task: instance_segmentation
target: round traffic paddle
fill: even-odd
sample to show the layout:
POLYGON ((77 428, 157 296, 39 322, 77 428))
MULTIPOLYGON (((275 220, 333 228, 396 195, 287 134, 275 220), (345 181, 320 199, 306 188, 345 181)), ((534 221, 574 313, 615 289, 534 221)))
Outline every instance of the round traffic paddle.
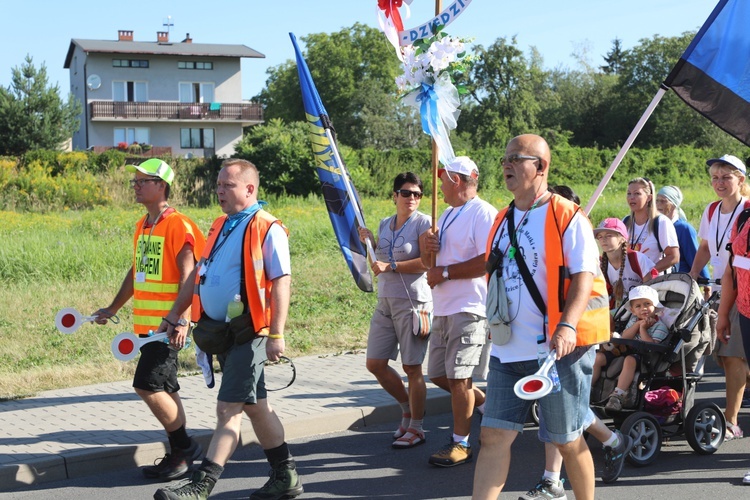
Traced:
POLYGON ((520 398, 526 400, 535 400, 545 396, 551 392, 553 388, 553 382, 548 376, 549 371, 554 364, 556 359, 556 351, 553 349, 535 374, 524 377, 517 382, 514 387, 515 394, 520 398))

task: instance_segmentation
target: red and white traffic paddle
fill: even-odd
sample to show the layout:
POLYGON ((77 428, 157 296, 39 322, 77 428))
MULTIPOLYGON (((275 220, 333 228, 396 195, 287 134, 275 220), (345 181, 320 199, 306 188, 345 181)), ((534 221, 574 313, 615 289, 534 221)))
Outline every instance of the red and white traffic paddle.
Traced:
POLYGON ((554 384, 552 380, 547 376, 549 372, 556 360, 556 351, 553 349, 535 374, 524 377, 517 382, 514 387, 515 394, 520 398, 526 400, 535 400, 545 396, 552 391, 554 384))
POLYGON ((85 316, 77 310, 73 308, 64 308, 58 312, 55 318, 55 325, 60 332, 64 334, 72 334, 83 324, 87 322, 94 322, 98 317, 97 315, 89 316, 85 316))
POLYGON ((165 332, 155 334, 148 337, 141 337, 131 332, 124 332, 117 335, 112 341, 111 346, 111 350, 116 359, 124 362, 134 359, 137 355, 140 349, 144 344, 157 341, 163 341, 168 338, 167 333, 165 332))

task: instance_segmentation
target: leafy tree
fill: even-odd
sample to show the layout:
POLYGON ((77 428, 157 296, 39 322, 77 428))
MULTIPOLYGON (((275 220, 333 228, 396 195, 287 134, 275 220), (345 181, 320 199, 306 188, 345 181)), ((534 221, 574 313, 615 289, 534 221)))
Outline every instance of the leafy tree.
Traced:
POLYGON ((621 73, 624 56, 624 51, 622 47, 622 42, 619 38, 615 38, 612 42, 612 47, 608 53, 603 58, 607 64, 599 67, 601 71, 606 74, 612 74, 616 75, 621 73))
POLYGON ((61 146, 80 126, 78 118, 82 108, 71 94, 66 102, 61 99, 59 85, 49 86, 46 67, 43 63, 38 70, 34 65, 31 57, 27 55, 25 62, 21 67, 13 68, 11 85, 7 87, 0 87, 0 154, 9 155, 21 155, 30 150, 37 149, 59 150, 61 146))

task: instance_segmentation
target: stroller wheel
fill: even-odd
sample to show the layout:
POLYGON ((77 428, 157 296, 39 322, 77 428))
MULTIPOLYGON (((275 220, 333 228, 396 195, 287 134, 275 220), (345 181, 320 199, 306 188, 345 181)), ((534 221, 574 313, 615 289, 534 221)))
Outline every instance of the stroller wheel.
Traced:
POLYGON ((626 418, 622 425, 620 430, 624 435, 628 435, 632 438, 634 443, 630 452, 626 458, 629 463, 640 467, 648 465, 655 461, 659 454, 662 441, 662 430, 656 419, 650 414, 643 412, 636 412, 626 418))
POLYGON ((691 408, 686 417, 685 426, 686 439, 691 447, 696 453, 704 455, 712 454, 717 451, 724 439, 726 428, 726 421, 723 413, 719 407, 715 404, 707 401, 702 401, 697 403, 691 408))

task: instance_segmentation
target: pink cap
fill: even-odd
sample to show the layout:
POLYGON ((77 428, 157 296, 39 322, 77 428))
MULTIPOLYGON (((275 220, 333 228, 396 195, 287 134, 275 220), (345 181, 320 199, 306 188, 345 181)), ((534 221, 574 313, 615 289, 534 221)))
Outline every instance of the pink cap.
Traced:
POLYGON ((627 240, 629 236, 627 229, 623 221, 619 219, 615 218, 607 218, 593 231, 595 235, 603 231, 610 231, 615 232, 619 234, 627 240))

